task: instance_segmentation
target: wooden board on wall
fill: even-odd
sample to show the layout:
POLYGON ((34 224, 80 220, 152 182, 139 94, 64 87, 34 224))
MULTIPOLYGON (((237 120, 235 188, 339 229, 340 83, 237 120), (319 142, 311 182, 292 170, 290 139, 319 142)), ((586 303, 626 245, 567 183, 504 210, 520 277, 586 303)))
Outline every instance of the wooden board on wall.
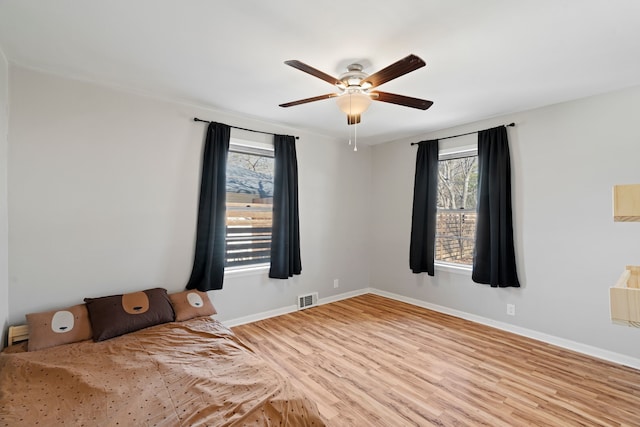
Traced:
POLYGON ((613 207, 614 221, 629 222, 640 222, 640 184, 633 184, 629 185, 615 185, 613 188, 613 207))

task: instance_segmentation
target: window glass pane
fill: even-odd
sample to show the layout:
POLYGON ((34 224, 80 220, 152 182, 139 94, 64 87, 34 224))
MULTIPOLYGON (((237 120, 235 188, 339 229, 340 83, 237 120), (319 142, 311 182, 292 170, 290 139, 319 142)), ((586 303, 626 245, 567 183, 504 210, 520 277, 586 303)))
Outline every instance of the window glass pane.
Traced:
POLYGON ((269 263, 270 257, 272 218, 274 158, 255 154, 230 151, 228 156, 226 194, 227 218, 227 236, 226 261, 225 266, 229 268, 269 263))
POLYGON ((440 160, 439 165, 436 236, 436 246, 435 257, 436 261, 468 265, 472 265, 476 223, 477 179, 477 155, 463 157, 440 160))

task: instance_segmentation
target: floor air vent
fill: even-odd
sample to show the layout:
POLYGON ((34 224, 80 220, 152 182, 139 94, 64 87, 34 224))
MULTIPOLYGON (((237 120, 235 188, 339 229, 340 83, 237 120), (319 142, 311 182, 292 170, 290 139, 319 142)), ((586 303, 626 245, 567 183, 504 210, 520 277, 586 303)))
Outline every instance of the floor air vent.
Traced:
POLYGON ((299 310, 311 307, 317 305, 318 298, 318 294, 317 292, 315 293, 311 293, 306 295, 302 295, 298 297, 298 310, 299 310))

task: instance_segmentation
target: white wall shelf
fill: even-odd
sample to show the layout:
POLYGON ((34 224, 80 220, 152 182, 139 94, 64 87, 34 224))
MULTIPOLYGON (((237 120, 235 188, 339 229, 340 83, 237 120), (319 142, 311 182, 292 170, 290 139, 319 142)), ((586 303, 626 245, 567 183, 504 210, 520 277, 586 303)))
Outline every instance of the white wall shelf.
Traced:
POLYGON ((627 266, 614 287, 610 288, 610 306, 611 318, 614 323, 637 327, 640 327, 640 266, 627 266))

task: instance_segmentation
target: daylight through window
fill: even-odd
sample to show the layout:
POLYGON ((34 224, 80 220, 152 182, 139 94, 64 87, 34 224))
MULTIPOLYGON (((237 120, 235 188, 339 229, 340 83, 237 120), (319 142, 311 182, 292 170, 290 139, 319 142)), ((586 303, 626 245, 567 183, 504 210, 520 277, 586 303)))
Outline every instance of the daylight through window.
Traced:
POLYGON ((273 150, 269 150, 237 145, 231 143, 227 164, 226 189, 226 224, 227 228, 225 268, 232 269, 269 263, 272 231, 273 184, 274 166, 273 150))
POLYGON ((474 151, 445 156, 441 156, 438 166, 438 189, 435 262, 468 265, 472 265, 476 225, 477 175, 477 153, 474 151))

